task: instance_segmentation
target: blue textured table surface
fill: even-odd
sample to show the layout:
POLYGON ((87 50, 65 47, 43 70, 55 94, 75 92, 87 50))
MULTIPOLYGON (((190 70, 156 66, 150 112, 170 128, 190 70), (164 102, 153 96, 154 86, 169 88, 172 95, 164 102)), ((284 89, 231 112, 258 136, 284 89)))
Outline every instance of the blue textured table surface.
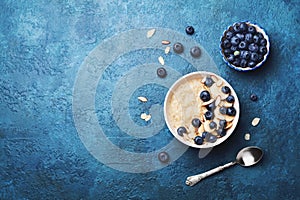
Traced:
POLYGON ((299 36, 300 2, 296 0, 246 1, 191 1, 155 1, 103 0, 95 1, 31 0, 25 1, 1 0, 0 5, 0 183, 0 199, 300 199, 299 157, 300 43, 299 36), (162 110, 164 98, 171 84, 182 75, 199 70, 212 71, 222 76, 233 86, 240 100, 241 114, 238 126, 228 140, 213 149, 206 155, 197 149, 187 148, 175 140, 165 125, 162 110), (271 49, 267 62, 258 70, 251 72, 238 72, 226 66, 219 52, 219 40, 224 30, 232 23, 244 20, 259 23, 270 37, 271 49), (263 160, 255 166, 248 168, 236 166, 208 178, 193 187, 185 186, 186 177, 232 161, 239 149, 255 144, 264 150, 263 160), (187 48, 182 56, 171 53, 165 57, 168 74, 164 80, 156 76, 156 68, 160 66, 157 57, 164 54, 161 39, 168 39, 172 42, 182 42, 187 48), (198 61, 189 57, 188 49, 192 45, 199 45, 203 51, 198 61), (160 162, 156 154, 164 150, 170 155, 170 162, 166 164, 160 162), (148 123, 140 119, 141 112, 151 112, 152 118, 148 123), (187 36, 184 28, 189 25, 195 26, 195 35, 187 36), (250 126, 253 117, 260 117, 262 122, 256 127, 250 126), (154 27, 157 31, 151 39, 146 37, 147 31, 154 27), (150 100, 143 104, 137 100, 137 96, 145 96, 150 100), (257 94, 259 100, 254 102, 248 97, 253 93, 257 94), (246 132, 251 134, 251 139, 247 141, 243 138, 246 132))

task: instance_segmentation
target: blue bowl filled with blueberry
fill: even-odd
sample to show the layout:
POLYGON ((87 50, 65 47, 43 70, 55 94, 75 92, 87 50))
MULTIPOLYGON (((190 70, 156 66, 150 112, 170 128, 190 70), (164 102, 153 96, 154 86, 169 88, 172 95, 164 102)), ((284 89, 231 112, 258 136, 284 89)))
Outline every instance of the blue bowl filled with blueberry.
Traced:
POLYGON ((248 22, 239 22, 235 23, 226 30, 223 34, 220 45, 221 49, 221 53, 225 62, 232 68, 239 71, 250 71, 258 68, 264 63, 267 58, 269 53, 270 47, 269 37, 261 27, 256 24, 251 23, 247 21, 248 22))

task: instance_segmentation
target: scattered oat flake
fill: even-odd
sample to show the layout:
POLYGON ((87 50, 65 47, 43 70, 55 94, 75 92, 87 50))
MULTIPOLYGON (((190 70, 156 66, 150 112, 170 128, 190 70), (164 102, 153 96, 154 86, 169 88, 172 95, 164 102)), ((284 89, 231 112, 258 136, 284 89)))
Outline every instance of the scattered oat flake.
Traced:
POLYGON ((145 97, 142 96, 138 97, 138 101, 139 100, 142 102, 147 102, 149 100, 145 97))
POLYGON ((147 38, 151 38, 154 34, 156 30, 154 29, 152 29, 148 31, 147 34, 147 38))
POLYGON ((151 119, 151 115, 149 115, 151 114, 147 115, 147 117, 143 120, 148 121, 151 119))
POLYGON ((168 45, 165 49, 165 54, 168 54, 170 51, 171 47, 169 46, 168 45))
POLYGON ((252 121, 252 126, 257 126, 259 124, 260 120, 260 118, 254 118, 252 121))
POLYGON ((166 40, 162 40, 162 42, 160 42, 164 45, 166 45, 170 44, 170 41, 166 40))
POLYGON ((142 117, 140 118, 145 120, 146 119, 148 115, 146 113, 142 113, 140 117, 142 117))
POLYGON ((244 139, 248 141, 249 139, 250 141, 250 135, 251 137, 250 133, 247 133, 244 135, 244 139))
POLYGON ((161 65, 164 65, 165 64, 164 60, 162 56, 160 56, 159 55, 158 60, 161 65))

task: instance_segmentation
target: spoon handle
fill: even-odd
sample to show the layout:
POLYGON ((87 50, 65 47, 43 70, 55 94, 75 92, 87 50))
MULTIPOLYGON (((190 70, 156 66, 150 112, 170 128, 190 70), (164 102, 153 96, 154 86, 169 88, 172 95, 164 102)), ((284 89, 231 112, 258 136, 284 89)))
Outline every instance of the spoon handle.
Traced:
POLYGON ((217 167, 206 172, 196 175, 187 177, 186 181, 186 185, 191 186, 195 185, 197 183, 203 179, 213 174, 221 171, 236 164, 236 161, 234 161, 229 163, 228 163, 222 166, 217 167))

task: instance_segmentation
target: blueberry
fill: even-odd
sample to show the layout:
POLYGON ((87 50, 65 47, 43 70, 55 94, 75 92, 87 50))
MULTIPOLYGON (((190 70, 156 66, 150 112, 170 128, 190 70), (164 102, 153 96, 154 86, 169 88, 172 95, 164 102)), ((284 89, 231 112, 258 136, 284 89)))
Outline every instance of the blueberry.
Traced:
POLYGON ((224 129, 218 129, 217 132, 217 134, 221 137, 225 136, 226 134, 226 130, 224 129))
POLYGON ((259 43, 260 39, 258 35, 257 34, 253 36, 253 42, 257 44, 259 43))
POLYGON ((167 73, 165 68, 161 67, 157 69, 157 75, 161 78, 162 78, 166 77, 167 73))
POLYGON ((235 59, 232 64, 236 66, 240 66, 240 61, 241 61, 239 58, 235 58, 235 59))
POLYGON ((211 134, 207 134, 205 138, 206 141, 212 143, 213 143, 217 141, 217 137, 216 136, 211 134))
POLYGON ((213 111, 214 110, 216 106, 215 107, 215 102, 212 103, 206 106, 207 110, 213 111))
POLYGON ((258 99, 257 95, 253 94, 252 95, 251 93, 250 98, 252 101, 257 101, 258 99))
POLYGON ((224 49, 223 53, 224 53, 225 56, 227 56, 231 54, 232 53, 231 49, 224 49))
POLYGON ((192 123, 192 124, 195 128, 199 128, 201 126, 201 122, 198 118, 194 118, 191 123, 192 123))
POLYGON ((221 89, 221 91, 225 94, 229 94, 231 91, 229 87, 227 86, 223 86, 221 89))
POLYGON ((228 58, 227 56, 227 61, 231 63, 233 62, 235 58, 233 54, 229 54, 228 58))
POLYGON ((207 77, 204 83, 204 85, 208 86, 206 87, 211 87, 213 85, 214 81, 209 77, 207 77))
POLYGON ((264 57, 262 54, 258 54, 258 62, 259 62, 263 61, 264 57))
POLYGON ((205 138, 207 134, 210 134, 207 132, 203 132, 202 134, 202 138, 205 138))
POLYGON ((240 49, 245 49, 247 47, 247 43, 245 41, 241 41, 238 46, 240 49))
POLYGON ((210 130, 211 129, 215 129, 217 126, 216 122, 213 121, 209 123, 210 130))
POLYGON ((183 136, 184 133, 187 133, 187 131, 185 127, 179 127, 177 130, 178 135, 183 136))
POLYGON ((232 38, 233 34, 233 32, 229 31, 228 30, 225 34, 225 38, 228 39, 228 40, 232 38))
POLYGON ((227 40, 222 41, 222 44, 221 44, 224 49, 230 48, 231 46, 231 45, 230 41, 226 39, 227 40))
POLYGON ((201 53, 201 51, 199 47, 197 46, 195 46, 190 49, 190 53, 192 57, 196 58, 200 57, 201 53))
POLYGON ((262 33, 258 32, 257 33, 256 35, 260 38, 258 39, 263 39, 264 37, 262 33))
POLYGON ((204 115, 206 119, 207 120, 211 120, 213 117, 213 112, 208 110, 204 115))
POLYGON ((187 26, 185 30, 187 34, 192 35, 194 34, 194 30, 193 26, 187 26))
POLYGON ((233 53, 234 52, 238 50, 238 47, 236 46, 231 46, 230 49, 233 53))
POLYGON ((252 43, 248 46, 248 50, 252 52, 257 52, 258 50, 258 45, 254 43, 252 43))
POLYGON ((245 41, 249 43, 252 43, 253 41, 253 37, 252 33, 247 33, 245 36, 245 41))
POLYGON ((240 24, 239 23, 235 23, 233 26, 233 29, 235 33, 239 33, 240 31, 240 24))
POLYGON ((250 25, 248 27, 248 32, 253 34, 256 33, 256 28, 254 26, 250 25))
POLYGON ((240 24, 239 28, 241 32, 246 32, 248 28, 248 25, 244 22, 240 23, 240 24))
POLYGON ((201 92, 200 95, 200 99, 205 102, 209 101, 210 99, 210 93, 206 90, 205 90, 201 92))
POLYGON ((220 107, 219 110, 220 113, 225 115, 227 111, 227 108, 225 107, 220 107))
POLYGON ((182 44, 178 42, 174 44, 173 47, 174 52, 179 54, 183 52, 184 50, 184 48, 182 44))
POLYGON ((255 53, 251 53, 251 60, 254 61, 258 61, 259 57, 257 53, 253 52, 255 53))
POLYGON ((235 116, 236 114, 236 109, 233 107, 228 107, 227 109, 227 113, 226 114, 230 116, 235 116))
POLYGON ((165 163, 169 161, 169 156, 167 152, 161 152, 158 154, 158 158, 161 162, 165 163))
POLYGON ((241 40, 244 40, 245 36, 245 35, 241 33, 237 33, 236 36, 237 37, 241 40))
POLYGON ((196 136, 194 139, 195 144, 200 145, 204 144, 203 143, 203 138, 199 136, 196 136))
POLYGON ((223 129, 225 128, 227 124, 226 120, 220 120, 219 122, 219 126, 222 130, 223 129))
POLYGON ((264 38, 260 40, 259 44, 263 46, 266 46, 267 42, 268 41, 264 38))
POLYGON ((229 103, 233 103, 235 100, 234 96, 230 95, 226 98, 226 101, 229 103))
POLYGON ((248 62, 248 67, 252 68, 256 66, 257 63, 253 61, 249 61, 251 62, 248 62))
POLYGON ((259 49, 259 53, 263 55, 265 55, 267 52, 267 48, 264 46, 260 46, 259 49))
POLYGON ((249 60, 251 55, 249 51, 241 51, 241 58, 246 59, 244 60, 249 60))
POLYGON ((247 60, 246 59, 242 59, 240 63, 240 66, 243 68, 247 67, 247 60))
POLYGON ((230 43, 234 46, 237 46, 239 44, 240 40, 238 37, 234 36, 233 36, 230 41, 232 42, 230 43))

